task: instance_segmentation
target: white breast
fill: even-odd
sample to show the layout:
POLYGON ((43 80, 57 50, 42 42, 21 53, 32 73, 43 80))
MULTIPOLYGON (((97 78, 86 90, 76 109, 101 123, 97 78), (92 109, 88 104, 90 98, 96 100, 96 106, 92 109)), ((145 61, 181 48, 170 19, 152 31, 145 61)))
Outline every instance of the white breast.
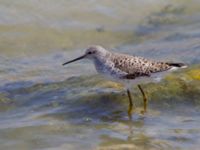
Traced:
POLYGON ((121 77, 126 75, 127 73, 124 72, 119 69, 114 67, 114 63, 111 61, 107 60, 103 62, 100 61, 100 60, 96 60, 94 61, 95 67, 98 73, 102 74, 108 78, 111 79, 119 79, 121 77))

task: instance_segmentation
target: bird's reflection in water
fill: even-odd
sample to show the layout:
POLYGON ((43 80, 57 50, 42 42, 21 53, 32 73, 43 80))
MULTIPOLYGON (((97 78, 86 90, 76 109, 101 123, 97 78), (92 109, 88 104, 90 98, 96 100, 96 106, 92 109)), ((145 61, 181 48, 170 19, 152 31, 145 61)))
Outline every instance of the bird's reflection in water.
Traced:
MULTIPOLYGON (((99 145, 99 149, 102 150, 107 150, 112 149, 116 150, 125 149, 135 149, 139 150, 152 149, 166 149, 170 150, 174 149, 170 142, 163 137, 162 136, 161 138, 159 133, 154 133, 155 128, 156 124, 160 124, 159 120, 161 118, 153 113, 156 113, 151 110, 147 113, 143 115, 136 110, 137 111, 133 113, 131 117, 125 117, 123 113, 125 112, 123 112, 117 111, 118 117, 113 118, 111 125, 110 124, 108 128, 103 128, 107 131, 102 133, 99 138, 100 138, 101 142, 99 145)), ((116 114, 116 112, 113 112, 113 114, 116 114)))
MULTIPOLYGON (((99 144, 99 149, 131 149, 136 148, 142 146, 144 149, 146 144, 144 143, 150 143, 148 142, 150 138, 146 135, 145 134, 144 123, 145 125, 145 118, 147 118, 143 115, 137 114, 136 112, 131 115, 133 116, 126 117, 122 116, 124 115, 124 112, 122 111, 114 111, 113 114, 112 124, 110 128, 104 130, 108 131, 100 136, 101 142, 100 146, 99 144), (114 120, 115 118, 115 122, 114 120)), ((105 122, 105 117, 104 120, 105 122)))

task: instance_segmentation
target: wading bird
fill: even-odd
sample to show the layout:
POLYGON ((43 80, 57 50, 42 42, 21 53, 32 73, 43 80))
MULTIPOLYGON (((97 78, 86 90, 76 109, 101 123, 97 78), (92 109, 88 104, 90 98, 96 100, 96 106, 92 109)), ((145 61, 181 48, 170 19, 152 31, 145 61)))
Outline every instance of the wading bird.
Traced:
POLYGON ((131 95, 130 90, 131 85, 135 83, 137 85, 143 96, 144 106, 144 112, 146 112, 147 106, 147 98, 140 84, 141 83, 148 81, 148 80, 154 78, 152 79, 157 78, 157 75, 161 73, 165 73, 180 68, 185 68, 186 66, 185 64, 181 63, 176 63, 164 62, 149 60, 141 57, 128 55, 126 54, 111 52, 107 50, 100 46, 92 46, 87 49, 83 55, 75 59, 69 61, 63 64, 64 65, 74 62, 81 59, 88 59, 92 60, 98 73, 102 74, 109 79, 114 81, 117 82, 123 83, 126 88, 129 100, 129 104, 128 113, 129 117, 131 116, 134 104, 133 103, 131 95))

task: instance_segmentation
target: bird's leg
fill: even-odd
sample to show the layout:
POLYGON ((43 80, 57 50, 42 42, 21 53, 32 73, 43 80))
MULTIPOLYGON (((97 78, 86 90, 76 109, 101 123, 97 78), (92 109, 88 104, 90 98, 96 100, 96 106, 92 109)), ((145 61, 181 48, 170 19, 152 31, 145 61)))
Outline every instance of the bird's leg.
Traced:
POLYGON ((144 106, 144 112, 148 111, 146 110, 147 108, 147 98, 141 86, 142 85, 138 85, 138 87, 140 90, 143 96, 144 106))
POLYGON ((133 104, 131 94, 129 89, 127 89, 127 92, 129 100, 129 106, 128 113, 130 119, 132 114, 133 104))

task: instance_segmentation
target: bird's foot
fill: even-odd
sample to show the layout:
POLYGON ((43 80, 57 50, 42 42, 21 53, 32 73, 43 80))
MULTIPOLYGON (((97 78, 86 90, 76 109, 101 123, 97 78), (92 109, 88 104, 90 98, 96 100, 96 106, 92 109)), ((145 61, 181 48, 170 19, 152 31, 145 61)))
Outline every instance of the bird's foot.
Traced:
POLYGON ((147 106, 145 102, 144 107, 144 109, 139 112, 143 115, 147 113, 147 106))
POLYGON ((131 106, 128 111, 128 116, 131 121, 132 118, 132 114, 133 110, 131 106))
POLYGON ((147 111, 146 110, 142 110, 139 112, 143 115, 147 113, 147 111))

